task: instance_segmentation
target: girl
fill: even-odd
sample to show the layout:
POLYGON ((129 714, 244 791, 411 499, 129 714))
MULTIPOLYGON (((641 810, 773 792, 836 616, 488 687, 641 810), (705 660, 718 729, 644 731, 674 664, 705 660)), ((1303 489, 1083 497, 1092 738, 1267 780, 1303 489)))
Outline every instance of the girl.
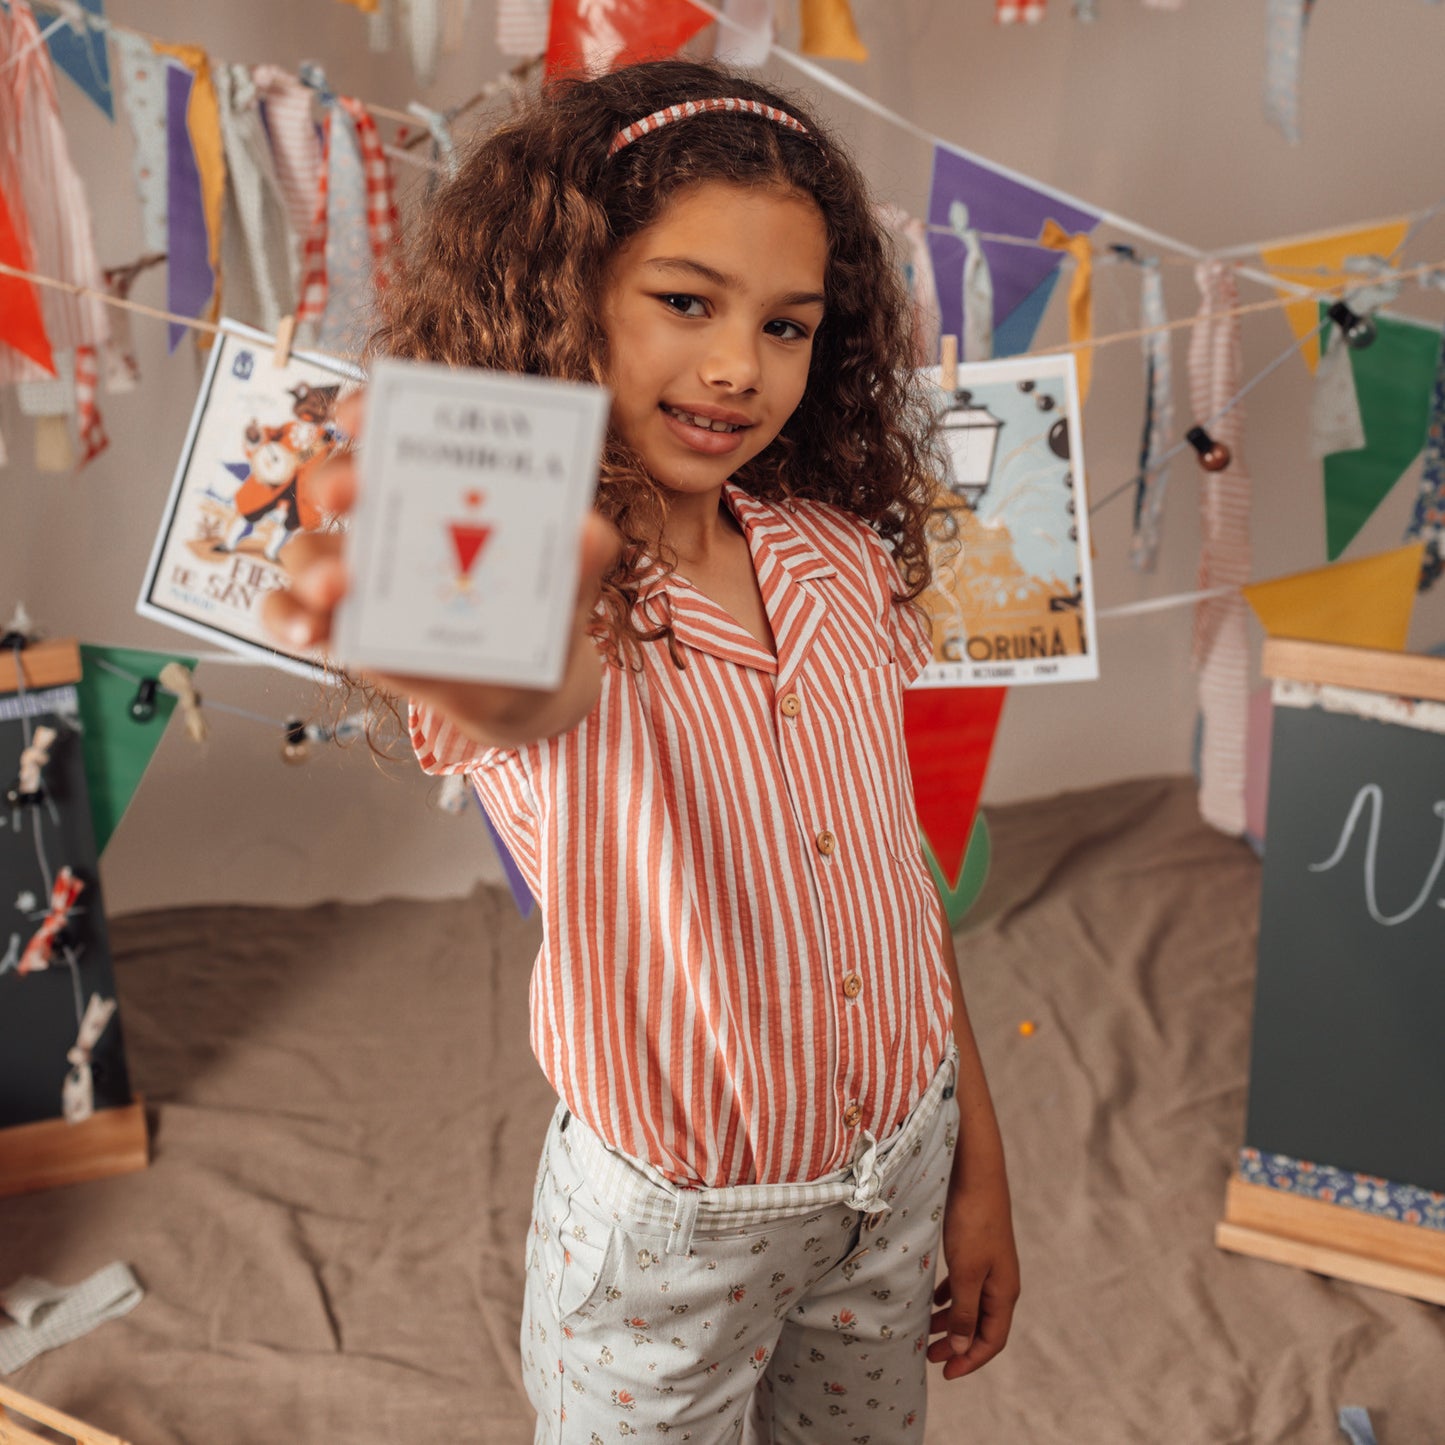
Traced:
MULTIPOLYGON (((614 403, 564 683, 551 693, 398 676, 371 680, 411 699, 411 738, 425 770, 468 775, 540 900, 545 932, 532 983, 532 1044, 560 1098, 536 1183, 521 1349, 540 1442, 580 1445, 654 1431, 697 1443, 755 1440, 919 1442, 923 1434, 926 1358, 952 1380, 986 1363, 1006 1341, 1019 1283, 1002 1149, 942 910, 921 852, 902 738, 902 692, 931 654, 915 597, 927 580, 928 408, 909 376, 909 312, 856 168, 811 115, 748 77, 677 60, 560 84, 485 140, 431 206, 404 281, 386 293, 378 352, 608 384, 614 403)), ((270 599, 272 626, 293 645, 323 644, 346 582, 334 539, 312 538, 291 589, 270 599)), ((332 509, 345 510, 355 485, 344 467, 333 476, 332 509)))

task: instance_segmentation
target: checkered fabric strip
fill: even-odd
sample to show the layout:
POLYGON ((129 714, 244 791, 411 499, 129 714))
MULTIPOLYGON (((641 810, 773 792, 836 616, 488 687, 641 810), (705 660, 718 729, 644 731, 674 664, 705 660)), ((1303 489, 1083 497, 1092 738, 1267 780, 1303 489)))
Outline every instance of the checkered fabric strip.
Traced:
POLYGON ((1046 0, 996 0, 996 20, 998 24, 1007 25, 1016 23, 1037 24, 1045 17, 1046 0))
MULTIPOLYGON (((573 1115, 563 1137, 564 1147, 578 1155, 599 1197, 640 1223, 665 1229, 674 1221, 678 1188, 653 1167, 608 1148, 594 1132, 573 1115)), ((698 1216, 708 1229, 740 1228, 769 1222, 781 1216, 825 1208, 847 1201, 855 1189, 851 1165, 809 1182, 741 1185, 697 1190, 698 1216)), ((955 1055, 951 1049, 901 1128, 879 1144, 879 1166, 885 1187, 894 1172, 893 1163, 907 1158, 917 1140, 923 1136, 956 1076, 955 1055)))
POLYGON ((318 319, 324 314, 327 296, 326 255, 328 180, 328 167, 331 133, 331 112, 328 108, 322 123, 322 162, 318 172, 316 201, 310 226, 303 246, 302 263, 302 280, 296 315, 298 323, 318 319))
POLYGON ((609 148, 609 157, 645 135, 675 121, 710 112, 742 112, 758 116, 804 135, 808 134, 807 128, 785 111, 757 102, 736 97, 697 101, 691 101, 665 108, 628 125, 617 133, 609 148))
POLYGON ((93 346, 81 346, 76 349, 75 363, 76 415, 82 454, 78 465, 83 465, 105 450, 109 443, 97 401, 99 385, 99 366, 97 349, 93 346))
POLYGON ((373 281, 378 292, 387 288, 397 270, 398 260, 396 249, 401 235, 393 175, 374 121, 360 101, 346 97, 338 97, 338 101, 354 124, 362 157, 366 186, 366 217, 374 264, 373 281))

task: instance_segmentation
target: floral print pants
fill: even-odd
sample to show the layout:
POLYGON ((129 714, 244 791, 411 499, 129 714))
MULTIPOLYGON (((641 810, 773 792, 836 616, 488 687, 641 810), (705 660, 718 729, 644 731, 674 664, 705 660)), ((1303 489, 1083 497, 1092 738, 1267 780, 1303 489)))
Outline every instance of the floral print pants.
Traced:
POLYGON ((952 1055, 902 1127, 879 1144, 866 1135, 852 1166, 810 1184, 679 1190, 645 1167, 606 1148, 593 1132, 559 1106, 547 1136, 537 1181, 528 1256, 521 1352, 527 1390, 538 1416, 536 1445, 600 1445, 633 1437, 708 1445, 747 1440, 753 1445, 915 1445, 923 1440, 927 1340, 941 1226, 958 1122, 952 1055))

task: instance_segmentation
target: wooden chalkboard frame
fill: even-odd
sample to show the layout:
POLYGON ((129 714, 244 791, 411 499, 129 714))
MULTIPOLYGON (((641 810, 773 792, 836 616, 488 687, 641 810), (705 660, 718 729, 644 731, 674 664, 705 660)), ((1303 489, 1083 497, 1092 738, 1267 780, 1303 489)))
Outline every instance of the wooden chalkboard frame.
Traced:
MULTIPOLYGON (((1215 1243, 1220 1249, 1299 1268, 1445 1306, 1445 1232, 1366 1214, 1344 1206, 1246 1181, 1237 1171, 1227 1183, 1224 1217, 1216 1226, 1215 1243)), ((1289 639, 1269 639, 1264 646, 1262 670, 1267 677, 1322 686, 1335 686, 1414 700, 1445 701, 1445 659, 1289 639)))
MULTIPOLYGON (((116 1176, 145 1168, 148 1163, 148 1133, 142 1098, 133 1095, 129 1103, 98 1109, 85 1121, 73 1125, 62 1118, 41 1120, 0 1128, 0 1197, 42 1190, 64 1184, 116 1176)), ((0 651, 0 694, 16 691, 20 683, 33 691, 80 681, 82 665, 78 644, 73 640, 29 644, 18 654, 23 673, 18 674, 16 655, 8 650, 0 651)))

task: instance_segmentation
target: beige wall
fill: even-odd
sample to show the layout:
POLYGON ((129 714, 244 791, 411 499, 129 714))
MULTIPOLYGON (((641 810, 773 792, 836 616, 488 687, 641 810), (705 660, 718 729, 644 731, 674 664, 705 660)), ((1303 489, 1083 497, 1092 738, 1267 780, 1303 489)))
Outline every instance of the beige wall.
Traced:
MULTIPOLYGON (((1259 0, 1188 0, 1179 14, 1147 10, 1139 0, 1101 0, 1102 18, 1092 29, 1074 23, 1060 0, 1039 28, 996 29, 987 0, 853 0, 874 60, 835 71, 929 131, 1198 247, 1221 247, 1425 208, 1445 191, 1436 158, 1442 108, 1436 76, 1445 12, 1413 0, 1319 9, 1307 45, 1303 145, 1292 149, 1260 118, 1264 12, 1259 0)), ((478 820, 438 812, 430 786, 409 768, 376 769, 362 749, 321 755, 300 769, 280 762, 278 737, 252 723, 212 712, 213 740, 198 750, 173 728, 104 859, 110 910, 221 900, 271 902, 457 892, 496 872, 478 820)), ((133 602, 200 376, 190 348, 166 358, 162 325, 136 321, 145 384, 105 405, 112 450, 76 476, 37 477, 23 459, 29 436, 6 400, 0 408, 13 462, 0 477, 0 609, 22 594, 51 635, 184 651, 188 639, 134 615, 133 602)), ((1096 684, 1015 690, 1007 706, 986 797, 999 801, 1188 767, 1195 714, 1187 610, 1100 625, 1104 678, 1096 684)), ((233 5, 128 0, 122 18, 156 34, 197 41, 224 59, 286 63, 321 57, 338 89, 401 107, 414 91, 404 61, 367 52, 361 18, 333 0, 233 5)), ((1305 445, 1310 386, 1302 364, 1291 362, 1249 397, 1246 459, 1256 485, 1255 575, 1272 576, 1324 562, 1320 474, 1305 445)), ((1175 464, 1159 572, 1142 578, 1127 566, 1128 502, 1120 501, 1095 516, 1096 590, 1101 608, 1193 587, 1198 544, 1196 468, 1187 456, 1175 464)), ((102 261, 118 263, 141 249, 124 122, 112 129, 63 81, 63 109, 94 209, 102 261)), ((1131 341, 1100 352, 1085 433, 1089 478, 1096 496, 1130 477, 1143 403, 1139 352, 1131 341)), ((856 147, 881 197, 923 211, 931 157, 926 144, 826 95, 818 103, 856 147)), ((277 718, 316 707, 310 686, 265 670, 203 663, 198 680, 206 696, 277 718)), ((428 98, 439 106, 470 92, 501 67, 490 43, 491 0, 476 0, 466 54, 448 58, 428 98)), ((1103 268, 1098 276, 1097 327, 1114 332, 1137 324, 1137 278, 1131 268, 1103 268)), ((1408 515, 1411 477, 1392 495, 1347 555, 1396 546, 1408 515)), ((1246 375, 1257 371, 1288 344, 1281 317, 1245 319, 1246 375)), ((1421 602, 1412 644, 1424 648, 1445 640, 1445 589, 1421 602)), ((1195 304, 1190 267, 1168 268, 1170 314, 1186 314, 1195 304)), ((1445 217, 1422 230, 1410 260, 1445 259, 1445 217)), ((1410 291, 1398 309, 1438 320, 1438 300, 1410 291)), ((1175 346, 1181 428, 1187 416, 1183 333, 1175 346)), ((1054 305, 1041 341, 1063 338, 1062 306, 1054 305)), ((139 297, 160 304, 164 281, 152 275, 139 297)), ((773 79, 796 85, 793 71, 774 64, 773 79)), ((1266 294, 1245 282, 1244 300, 1266 294)))

